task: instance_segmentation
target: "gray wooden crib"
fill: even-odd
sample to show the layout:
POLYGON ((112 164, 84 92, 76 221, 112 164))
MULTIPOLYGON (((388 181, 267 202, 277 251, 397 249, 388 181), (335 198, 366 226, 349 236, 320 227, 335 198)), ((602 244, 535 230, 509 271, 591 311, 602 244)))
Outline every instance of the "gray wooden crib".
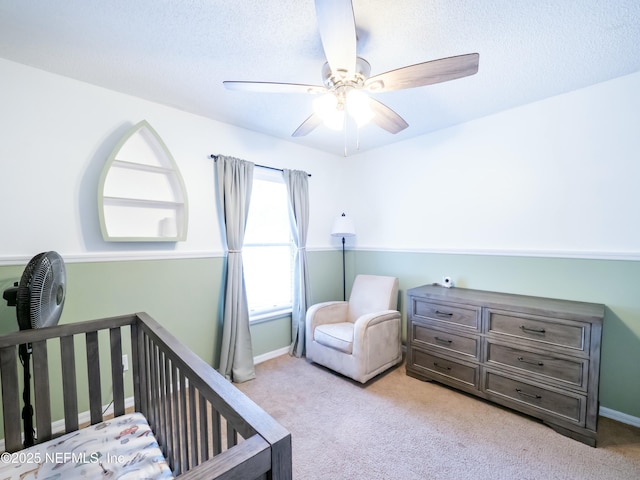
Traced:
POLYGON ((291 435, 288 431, 205 362, 183 345, 146 313, 127 315, 17 332, 0 337, 0 371, 5 450, 13 453, 22 449, 23 427, 21 416, 21 400, 22 384, 17 352, 20 344, 32 345, 34 425, 38 444, 83 427, 79 404, 86 403, 87 390, 81 376, 87 374, 89 425, 103 423, 104 397, 112 398, 114 417, 125 414, 127 399, 125 391, 133 389, 133 408, 145 416, 174 475, 182 479, 292 479, 291 435), (132 373, 129 385, 124 381, 122 353, 130 353, 132 373), (56 418, 56 409, 63 409, 64 425, 61 429, 52 428, 52 417, 56 418), (56 390, 53 383, 62 381, 60 405, 56 404, 56 390))

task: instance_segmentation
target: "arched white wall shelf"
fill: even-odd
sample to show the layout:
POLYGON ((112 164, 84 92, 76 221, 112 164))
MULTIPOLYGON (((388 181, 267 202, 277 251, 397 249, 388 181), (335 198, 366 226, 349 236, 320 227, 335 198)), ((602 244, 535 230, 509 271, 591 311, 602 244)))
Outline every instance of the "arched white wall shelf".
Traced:
POLYGON ((141 121, 130 130, 117 144, 109 157, 100 177, 98 192, 99 217, 103 238, 107 241, 166 241, 171 242, 182 241, 186 239, 188 221, 188 209, 185 185, 176 164, 167 147, 156 132, 147 121, 141 121))

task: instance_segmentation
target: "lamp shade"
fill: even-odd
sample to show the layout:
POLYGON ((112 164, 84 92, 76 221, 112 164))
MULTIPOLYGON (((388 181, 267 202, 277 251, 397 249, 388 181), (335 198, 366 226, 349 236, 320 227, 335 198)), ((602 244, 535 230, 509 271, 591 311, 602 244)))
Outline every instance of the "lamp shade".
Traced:
POLYGON ((331 233, 332 236, 341 237, 348 237, 355 236, 356 234, 353 221, 343 213, 342 215, 337 217, 334 221, 331 233))

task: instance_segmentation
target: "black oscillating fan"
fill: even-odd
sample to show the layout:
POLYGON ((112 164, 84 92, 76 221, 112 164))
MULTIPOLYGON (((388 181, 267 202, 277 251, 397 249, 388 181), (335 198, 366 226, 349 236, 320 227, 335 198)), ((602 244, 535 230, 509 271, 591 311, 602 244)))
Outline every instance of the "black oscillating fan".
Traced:
MULTIPOLYGON (((16 306, 18 326, 20 330, 24 330, 47 327, 56 325, 60 318, 64 304, 66 289, 66 273, 63 259, 56 251, 50 251, 41 253, 33 257, 27 265, 22 275, 20 282, 16 282, 13 287, 3 291, 3 297, 9 306, 16 306)), ((24 446, 28 447, 34 445, 33 414, 30 393, 30 366, 31 348, 30 344, 19 345, 19 356, 24 369, 24 386, 23 395, 24 405, 22 413, 25 437, 24 446)))

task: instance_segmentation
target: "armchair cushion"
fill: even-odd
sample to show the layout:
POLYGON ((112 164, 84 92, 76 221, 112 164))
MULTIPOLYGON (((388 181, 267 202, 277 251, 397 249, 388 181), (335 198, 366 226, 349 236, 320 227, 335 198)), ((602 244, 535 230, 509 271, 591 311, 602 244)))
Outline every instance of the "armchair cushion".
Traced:
POLYGON ((350 322, 342 322, 338 323, 323 324, 316 327, 314 335, 315 337, 315 341, 322 345, 350 354, 351 354, 353 349, 354 325, 350 322))
POLYGON ((388 310, 396 310, 398 298, 398 281, 396 277, 391 277, 368 275, 358 275, 354 282, 348 303, 348 320, 354 322, 362 315, 379 311, 388 310))

